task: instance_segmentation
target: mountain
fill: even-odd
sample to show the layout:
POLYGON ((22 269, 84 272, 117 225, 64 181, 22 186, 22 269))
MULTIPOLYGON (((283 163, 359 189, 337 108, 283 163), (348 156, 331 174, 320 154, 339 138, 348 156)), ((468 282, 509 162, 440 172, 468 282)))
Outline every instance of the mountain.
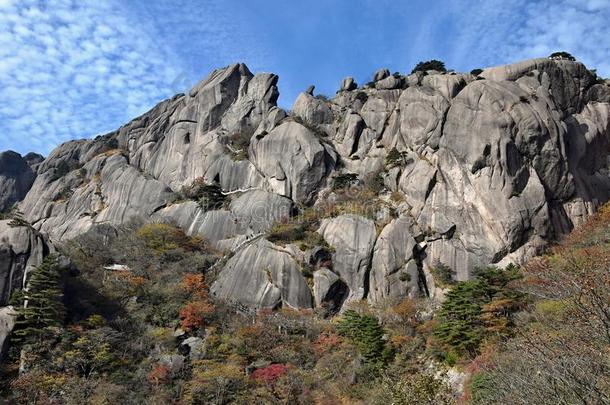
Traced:
MULTIPOLYGON (((211 300, 251 317, 256 311, 271 324, 278 323, 279 339, 296 323, 310 322, 307 317, 296 321, 283 313, 274 318, 266 309, 310 310, 323 318, 340 313, 370 335, 352 335, 366 340, 369 355, 381 359, 383 331, 375 320, 349 312, 347 306, 365 302, 377 308, 417 299, 436 307, 448 296, 446 307, 470 291, 452 288, 487 288, 502 299, 481 303, 487 312, 488 305, 511 305, 508 315, 520 308, 519 294, 505 291, 506 279, 484 279, 479 269, 524 264, 588 220, 610 197, 610 84, 578 62, 562 58, 544 58, 460 74, 424 64, 408 76, 379 69, 370 83, 358 86, 352 78, 344 78, 334 98, 314 94, 313 86, 299 95, 290 112, 278 107, 277 75, 266 73, 252 74, 243 63, 216 70, 186 94, 176 95, 115 131, 93 139, 70 141, 59 146, 46 158, 31 153, 23 157, 11 151, 0 154, 0 240, 0 350, 14 326, 13 308, 8 303, 37 267, 53 268, 48 259, 59 256, 58 267, 70 270, 64 294, 73 333, 113 345, 118 331, 127 339, 140 339, 154 327, 175 335, 169 339, 151 339, 170 353, 160 357, 157 345, 143 356, 141 345, 133 349, 141 371, 153 358, 173 369, 175 361, 184 362, 188 345, 198 345, 238 318, 218 315, 211 330, 189 336, 189 325, 210 312, 206 284, 187 271, 203 269, 211 300), (117 294, 116 300, 132 319, 124 322, 102 295, 117 294), (126 328, 130 321, 145 331, 126 328), (103 339, 87 333, 110 333, 103 339), (182 327, 174 326, 179 312, 182 327), (139 290, 146 283, 149 292, 139 290)), ((431 330, 426 319, 399 305, 399 346, 403 348, 415 332, 404 332, 404 322, 416 322, 418 332, 431 330)), ((270 373, 282 371, 275 365, 257 367, 270 373)), ((482 335, 478 336, 470 355, 477 355, 482 335)), ((165 377, 148 374, 152 386, 165 377)), ((226 340, 234 332, 230 327, 218 337, 226 340)), ((334 347, 332 329, 323 340, 334 347)), ((419 337, 417 352, 428 345, 419 337)), ((504 322, 484 327, 506 329, 504 322)))
MULTIPOLYGON (((276 106, 278 76, 265 73, 253 75, 243 63, 217 70, 187 93, 177 95, 115 131, 91 140, 74 140, 61 145, 36 167, 35 181, 26 160, 11 152, 2 153, 1 182, 5 206, 17 199, 24 218, 52 244, 60 244, 105 223, 116 226, 135 220, 173 223, 230 254, 211 290, 215 296, 254 308, 279 307, 309 308, 327 301, 367 299, 371 304, 389 298, 441 294, 433 275, 435 266, 448 267, 456 280, 467 280, 478 265, 522 263, 580 224, 610 197, 610 178, 608 174, 610 87, 582 64, 571 60, 536 59, 467 74, 421 70, 406 76, 380 69, 369 84, 358 86, 349 77, 332 99, 303 92, 288 113, 276 106), (319 235, 311 244, 302 243, 303 235, 284 241, 272 234, 282 226, 319 235), (218 190, 219 205, 201 204, 212 189, 218 190), (311 283, 303 273, 304 266, 313 269, 311 283)), ((4 249, 19 257, 26 249, 9 237, 4 249)), ((23 270, 0 271, 0 280, 22 280, 23 270)), ((0 302, 6 304, 8 288, 0 302)))

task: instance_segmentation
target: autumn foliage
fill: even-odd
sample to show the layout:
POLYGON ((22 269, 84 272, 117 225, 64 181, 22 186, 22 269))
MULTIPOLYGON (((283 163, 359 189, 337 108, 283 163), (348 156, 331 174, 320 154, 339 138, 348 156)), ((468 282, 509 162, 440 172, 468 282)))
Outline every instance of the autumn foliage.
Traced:
POLYGON ((258 369, 252 372, 252 378, 260 382, 271 384, 275 383, 278 379, 287 373, 289 369, 287 365, 281 364, 272 364, 267 367, 258 369))
POLYGON ((188 274, 183 277, 181 284, 183 290, 191 296, 192 300, 186 304, 180 309, 179 314, 181 328, 186 331, 190 331, 203 328, 205 325, 205 320, 214 312, 214 308, 213 304, 209 302, 208 287, 205 282, 205 278, 203 274, 188 274))
POLYGON ((207 302, 201 301, 188 302, 183 308, 180 309, 179 315, 181 328, 187 331, 203 328, 205 325, 205 321, 206 317, 213 313, 214 309, 213 305, 207 302))
POLYGON ((152 369, 147 375, 147 379, 150 384, 157 386, 165 384, 169 381, 170 377, 171 371, 167 366, 160 364, 152 368, 152 369))

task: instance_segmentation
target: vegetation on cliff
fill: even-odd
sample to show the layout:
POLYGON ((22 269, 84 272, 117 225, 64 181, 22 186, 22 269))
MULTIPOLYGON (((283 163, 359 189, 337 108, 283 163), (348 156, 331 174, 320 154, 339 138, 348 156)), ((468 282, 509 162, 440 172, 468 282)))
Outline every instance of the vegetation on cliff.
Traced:
POLYGON ((132 225, 86 234, 65 245, 62 251, 71 258, 75 266, 62 283, 51 258, 31 274, 30 290, 13 299, 22 300, 29 294, 31 304, 21 314, 15 336, 34 337, 36 344, 16 338, 3 371, 1 396, 12 403, 173 403, 214 404, 237 403, 353 403, 438 404, 463 402, 477 404, 524 403, 605 403, 609 402, 610 293, 610 206, 605 206, 589 222, 543 256, 520 268, 512 267, 502 270, 492 267, 476 270, 473 280, 448 283, 443 305, 436 311, 428 300, 405 300, 372 307, 360 302, 330 320, 315 312, 284 309, 254 313, 214 300, 207 292, 217 273, 213 264, 222 256, 202 239, 186 235, 179 229, 165 224, 132 225))

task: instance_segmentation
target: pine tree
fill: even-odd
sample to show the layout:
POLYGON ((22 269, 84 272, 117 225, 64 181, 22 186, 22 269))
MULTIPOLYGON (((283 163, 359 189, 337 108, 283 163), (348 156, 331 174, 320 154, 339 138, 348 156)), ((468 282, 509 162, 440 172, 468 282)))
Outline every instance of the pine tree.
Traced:
POLYGON ((523 295, 507 287, 510 282, 520 277, 519 269, 514 266, 508 266, 505 270, 491 267, 474 270, 475 279, 457 283, 446 295, 445 300, 438 315, 439 322, 433 333, 441 342, 459 354, 467 354, 474 357, 481 343, 486 336, 492 333, 506 335, 511 324, 511 317, 522 305, 523 295))
POLYGON ((63 301, 63 290, 61 284, 61 273, 55 256, 48 256, 41 264, 32 271, 27 282, 27 288, 18 295, 16 305, 17 317, 14 334, 15 338, 22 343, 26 343, 34 341, 42 336, 46 328, 62 326, 65 315, 65 309, 63 301))
POLYGON ((383 329, 376 318, 370 315, 361 315, 352 310, 347 310, 344 314, 337 327, 338 332, 352 340, 367 363, 383 364, 387 360, 388 354, 384 339, 384 333, 383 329))

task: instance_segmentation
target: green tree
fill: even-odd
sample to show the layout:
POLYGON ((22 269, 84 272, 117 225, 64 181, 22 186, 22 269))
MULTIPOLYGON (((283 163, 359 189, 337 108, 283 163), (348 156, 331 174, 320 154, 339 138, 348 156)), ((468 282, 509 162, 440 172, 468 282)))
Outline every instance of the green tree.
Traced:
POLYGON ((27 288, 19 293, 14 299, 17 313, 14 336, 19 341, 26 343, 34 342, 42 337, 46 328, 53 327, 62 327, 65 315, 65 309, 63 301, 62 276, 56 256, 50 255, 37 267, 31 273, 27 282, 27 288))
POLYGON ((412 71, 412 73, 415 73, 419 71, 425 72, 429 70, 435 70, 441 72, 446 72, 445 63, 439 60, 431 60, 429 61, 423 61, 418 63, 412 71))
POLYGON ((389 360, 390 353, 386 346, 384 338, 384 331, 377 319, 371 315, 361 315, 353 310, 347 310, 344 314, 337 327, 338 332, 342 335, 347 337, 354 342, 359 351, 367 363, 383 365, 389 360))
POLYGON ((457 283, 447 294, 438 316, 439 322, 434 331, 434 336, 451 350, 461 355, 467 354, 472 357, 476 356, 479 347, 484 338, 493 333, 500 333, 505 334, 512 323, 512 314, 521 308, 523 295, 509 288, 508 283, 521 277, 518 268, 514 266, 509 266, 505 269, 499 269, 491 266, 486 268, 474 270, 474 279, 457 283))
POLYGON ((563 59, 572 61, 576 61, 576 59, 574 56, 567 52, 563 51, 558 51, 560 52, 555 52, 550 55, 549 58, 554 59, 563 59))

